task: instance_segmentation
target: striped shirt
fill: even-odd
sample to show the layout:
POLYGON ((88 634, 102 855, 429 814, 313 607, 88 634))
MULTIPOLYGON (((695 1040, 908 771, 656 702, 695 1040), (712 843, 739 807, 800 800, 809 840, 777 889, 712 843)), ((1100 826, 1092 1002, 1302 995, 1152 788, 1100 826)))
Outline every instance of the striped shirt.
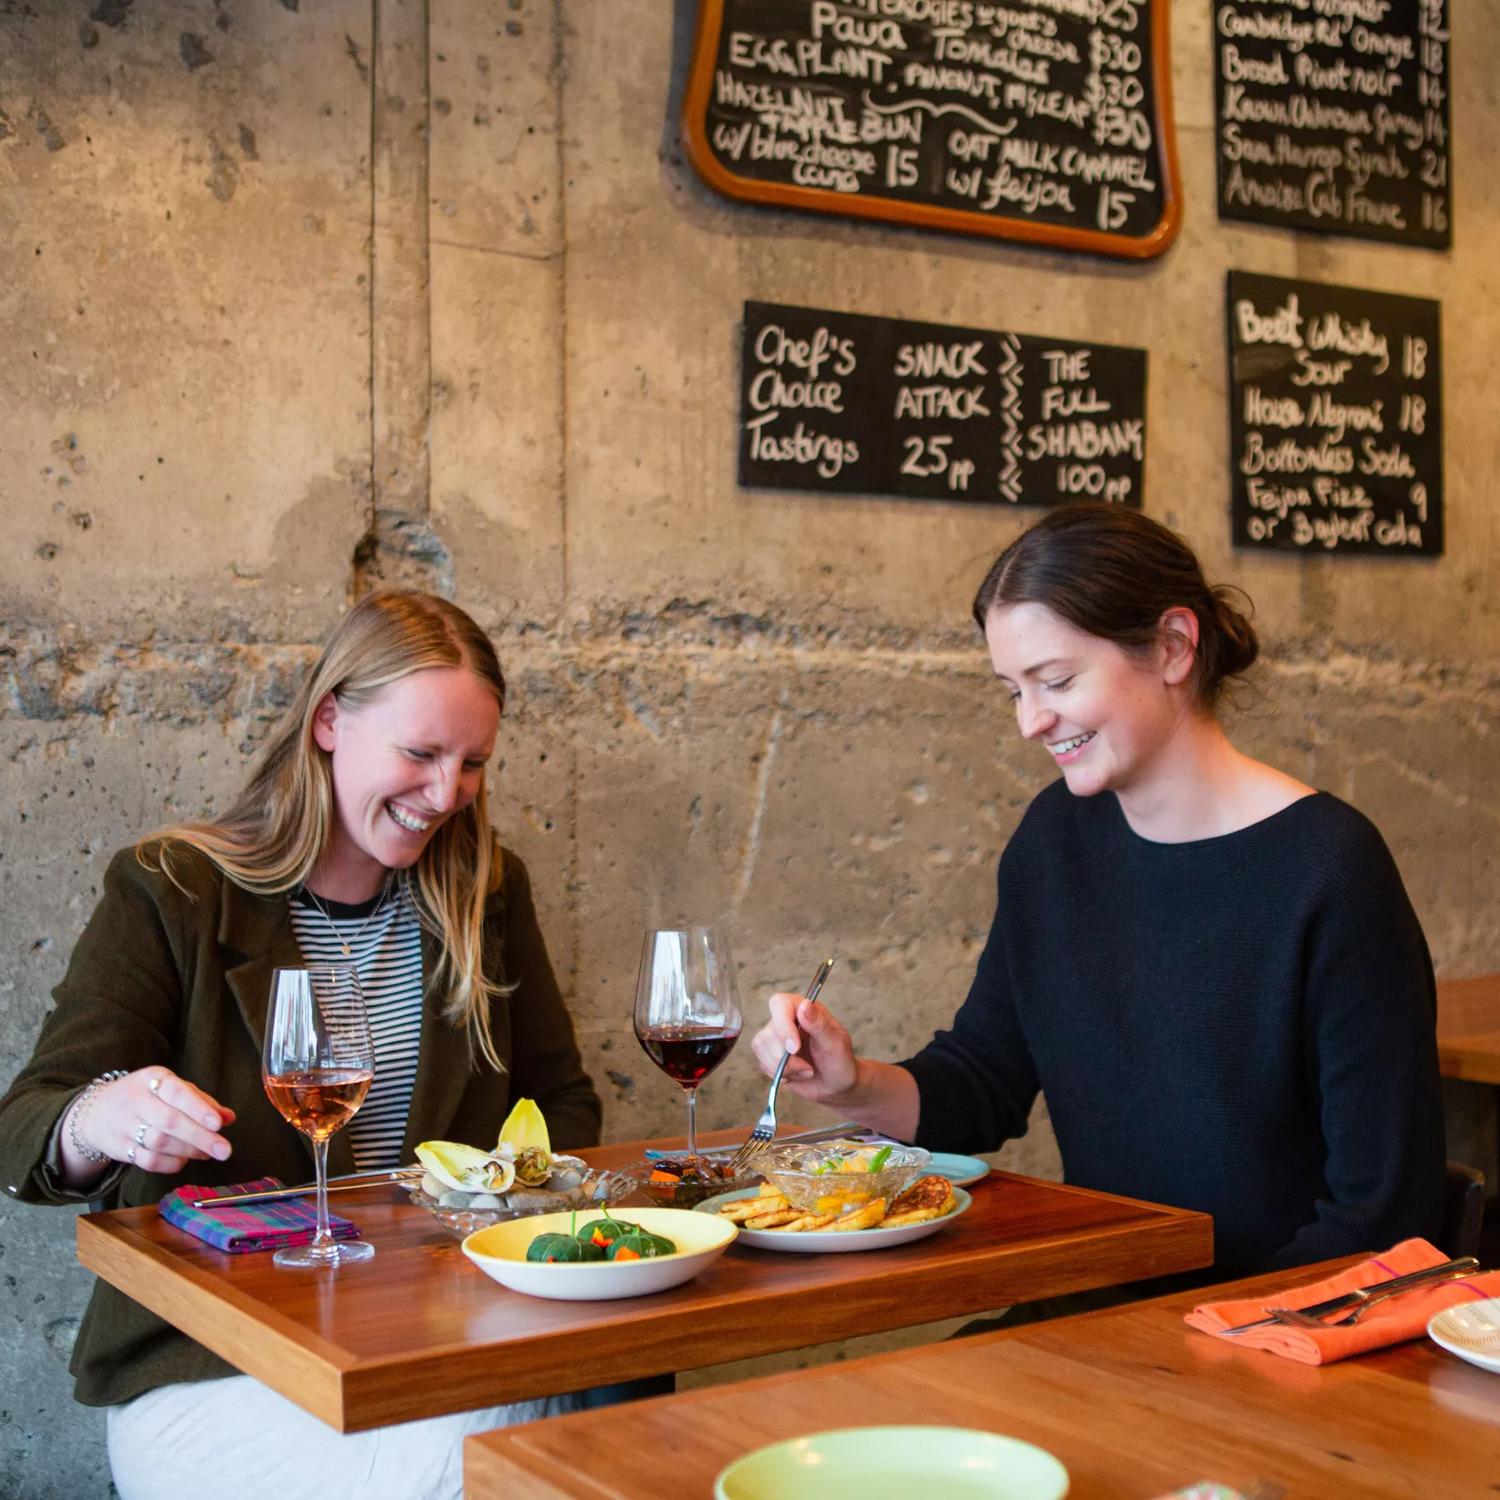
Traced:
POLYGON ((311 896, 304 888, 290 894, 290 916, 305 963, 354 963, 366 1003, 375 1054, 374 1081, 363 1105, 347 1127, 357 1171, 398 1167, 419 1057, 423 980, 419 920, 405 882, 361 904, 345 904, 311 896), (351 951, 346 958, 341 943, 347 943, 351 951))

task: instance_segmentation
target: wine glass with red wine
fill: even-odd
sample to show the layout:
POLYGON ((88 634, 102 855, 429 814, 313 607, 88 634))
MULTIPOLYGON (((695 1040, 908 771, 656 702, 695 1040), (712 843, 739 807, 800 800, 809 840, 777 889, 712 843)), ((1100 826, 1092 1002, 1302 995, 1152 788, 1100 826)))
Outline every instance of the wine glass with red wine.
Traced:
POLYGON ((329 1138, 349 1121, 363 1103, 373 1080, 375 1059, 365 1003, 353 965, 318 965, 305 968, 277 968, 273 974, 263 1049, 263 1085, 274 1107, 313 1142, 317 1185, 317 1230, 308 1245, 282 1248, 272 1257, 278 1266, 307 1267, 332 1266, 369 1259, 375 1248, 360 1240, 335 1241, 330 1228, 327 1203, 327 1151, 329 1138))
POLYGON ((650 1059, 685 1090, 688 1111, 687 1156, 697 1155, 695 1107, 697 1086, 729 1054, 740 1034, 742 1022, 735 975, 726 939, 715 929, 700 927, 648 931, 645 939, 634 1013, 634 1031, 650 1059))

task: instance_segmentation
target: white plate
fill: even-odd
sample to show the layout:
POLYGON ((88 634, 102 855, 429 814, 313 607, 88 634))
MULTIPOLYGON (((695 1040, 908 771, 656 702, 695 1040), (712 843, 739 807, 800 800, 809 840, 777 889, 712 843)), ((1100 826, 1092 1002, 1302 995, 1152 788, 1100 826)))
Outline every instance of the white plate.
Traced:
POLYGON ((675 1254, 641 1260, 568 1263, 528 1262, 525 1251, 536 1234, 571 1231, 573 1220, 581 1225, 603 1214, 588 1210, 535 1216, 499 1223, 473 1232, 462 1241, 461 1250, 479 1269, 506 1288, 529 1295, 560 1300, 610 1300, 650 1294, 680 1285, 705 1270, 737 1236, 732 1222, 718 1218, 715 1223, 729 1233, 717 1233, 692 1211, 667 1208, 630 1208, 609 1214, 620 1221, 633 1223, 673 1240, 680 1248, 675 1254))
POLYGON ((1487 1371, 1500 1373, 1500 1299, 1487 1299, 1482 1301, 1461 1304, 1445 1309, 1430 1320, 1427 1329, 1429 1336, 1445 1350, 1487 1371))
POLYGON ((922 1495, 942 1496, 949 1500, 1062 1500, 1070 1487, 1066 1469, 1053 1455, 1029 1443, 993 1432, 947 1427, 908 1426, 855 1428, 813 1434, 762 1448, 743 1456, 719 1474, 714 1490, 715 1500, 905 1500, 922 1495))
MULTIPOLYGON (((891 1248, 926 1237, 941 1230, 967 1211, 972 1201, 970 1195, 956 1186, 953 1190, 957 1205, 951 1212, 940 1218, 889 1228, 876 1227, 868 1230, 789 1233, 776 1230, 754 1230, 740 1225, 738 1242, 753 1248, 796 1253, 843 1253, 891 1248)), ((743 1189, 708 1198, 693 1211, 718 1217, 716 1208, 725 1203, 757 1195, 758 1189, 743 1189)))

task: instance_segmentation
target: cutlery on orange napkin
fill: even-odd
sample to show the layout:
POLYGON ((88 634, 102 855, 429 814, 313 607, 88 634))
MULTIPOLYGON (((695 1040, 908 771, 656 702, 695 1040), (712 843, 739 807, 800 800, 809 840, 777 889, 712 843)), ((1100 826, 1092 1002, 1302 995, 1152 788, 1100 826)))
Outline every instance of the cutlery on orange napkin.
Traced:
POLYGON ((1184 1318, 1190 1327, 1244 1347, 1262 1350, 1308 1364, 1324 1364, 1424 1335, 1428 1320, 1446 1307, 1500 1295, 1500 1271, 1478 1273, 1468 1277, 1423 1285, 1370 1306, 1355 1323, 1311 1329, 1273 1322, 1230 1337, 1226 1330, 1264 1318, 1270 1306, 1303 1309, 1358 1288, 1374 1288, 1398 1277, 1444 1264, 1449 1257, 1425 1240, 1415 1237, 1326 1279, 1267 1297, 1221 1301, 1198 1305, 1184 1318))

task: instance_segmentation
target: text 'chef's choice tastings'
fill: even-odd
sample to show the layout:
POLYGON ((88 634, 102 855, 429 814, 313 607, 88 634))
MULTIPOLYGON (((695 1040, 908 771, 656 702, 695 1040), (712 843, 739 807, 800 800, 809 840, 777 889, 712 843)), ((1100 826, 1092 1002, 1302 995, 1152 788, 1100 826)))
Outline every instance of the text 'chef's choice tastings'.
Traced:
POLYGON ((1440 305, 1436 301, 1231 271, 1228 279, 1233 515, 1234 543, 1275 549, 1436 556, 1443 551, 1440 305))
POLYGON ((1449 38, 1446 0, 1214 0, 1215 66, 1218 119, 1218 187, 1220 216, 1432 247, 1447 247, 1452 235, 1449 139, 1449 38))
POLYGON ((743 486, 1046 505, 1090 498, 1140 507, 1145 448, 1146 352, 1141 350, 748 301, 744 308, 739 479, 743 486))
POLYGON ((689 153, 700 175, 718 191, 749 200, 1039 242, 1114 255, 1144 257, 1162 253, 1177 231, 1181 203, 1171 126, 1167 16, 1155 0, 700 0, 698 37, 683 117, 689 153))

